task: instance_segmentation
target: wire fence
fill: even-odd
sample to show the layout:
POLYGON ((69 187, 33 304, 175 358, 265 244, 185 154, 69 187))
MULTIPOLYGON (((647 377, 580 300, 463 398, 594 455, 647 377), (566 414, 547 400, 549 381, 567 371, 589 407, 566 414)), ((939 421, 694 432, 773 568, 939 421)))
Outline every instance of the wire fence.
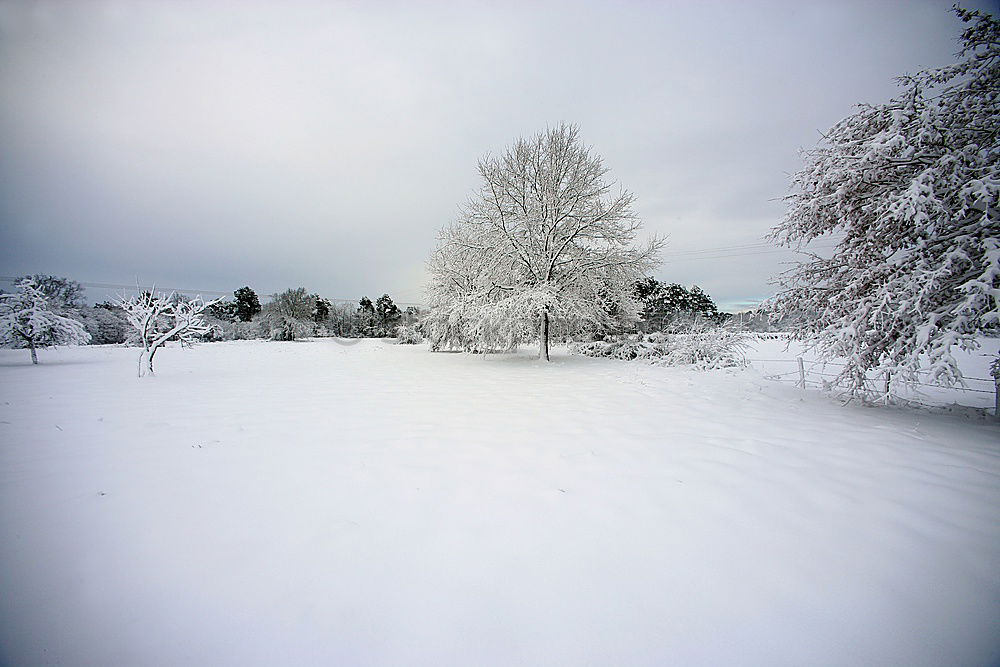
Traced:
MULTIPOLYGON (((1000 406, 1000 383, 992 377, 963 376, 964 385, 945 386, 921 380, 907 381, 870 376, 868 380, 871 387, 868 397, 890 404, 913 405, 932 408, 955 407, 982 410, 993 408, 990 412, 999 420, 997 411, 1000 406)), ((829 391, 847 391, 847 386, 838 369, 845 368, 846 364, 832 361, 806 360, 801 357, 779 359, 747 358, 748 363, 759 371, 766 379, 789 384, 805 389, 819 389, 829 391)))

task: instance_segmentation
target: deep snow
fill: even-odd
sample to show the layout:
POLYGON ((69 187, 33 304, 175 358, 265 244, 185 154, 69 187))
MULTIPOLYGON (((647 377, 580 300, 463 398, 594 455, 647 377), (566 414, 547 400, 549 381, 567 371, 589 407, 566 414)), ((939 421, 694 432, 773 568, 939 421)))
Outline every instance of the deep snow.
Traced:
POLYGON ((23 350, 0 353, 0 663, 22 665, 667 665, 986 665, 1000 660, 1000 430, 989 420, 892 408, 868 408, 770 381, 758 370, 703 373, 558 354, 548 366, 523 355, 477 357, 367 340, 351 345, 325 339, 293 343, 238 342, 161 350, 156 377, 136 378, 137 350, 108 347, 43 350, 35 368, 23 350))

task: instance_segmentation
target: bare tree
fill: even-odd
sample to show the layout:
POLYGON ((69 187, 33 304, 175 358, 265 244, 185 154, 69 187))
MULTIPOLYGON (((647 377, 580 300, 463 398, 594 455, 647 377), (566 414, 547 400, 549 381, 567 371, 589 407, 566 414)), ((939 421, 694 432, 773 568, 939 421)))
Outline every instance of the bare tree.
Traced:
POLYGON ((24 280, 31 280, 46 298, 50 310, 62 312, 68 309, 82 309, 85 305, 83 297, 84 289, 80 283, 64 277, 45 274, 35 274, 21 277, 15 282, 20 282, 24 280))
POLYGON ((269 332, 270 338, 277 341, 293 341, 298 338, 310 335, 313 330, 313 314, 317 301, 317 295, 311 294, 304 287, 290 288, 281 293, 271 295, 271 301, 262 308, 263 319, 269 332))
POLYGON ((634 246, 641 224, 633 209, 634 195, 609 183, 602 159, 581 143, 577 127, 564 124, 530 138, 518 140, 499 157, 486 157, 478 163, 482 186, 466 206, 459 220, 443 230, 429 266, 432 277, 428 290, 432 310, 424 322, 434 347, 459 346, 468 349, 506 349, 537 336, 540 359, 549 360, 550 326, 605 322, 612 311, 634 321, 639 308, 630 286, 655 266, 662 242, 656 238, 640 249, 634 246))
POLYGON ((211 331, 211 325, 205 322, 203 314, 215 301, 205 302, 200 296, 190 300, 177 300, 174 294, 166 295, 162 293, 155 295, 151 292, 142 292, 133 298, 119 297, 117 303, 125 311, 128 321, 136 331, 138 340, 143 348, 139 361, 139 376, 145 373, 154 374, 153 361, 156 353, 168 340, 177 339, 183 344, 193 344, 202 336, 211 331))

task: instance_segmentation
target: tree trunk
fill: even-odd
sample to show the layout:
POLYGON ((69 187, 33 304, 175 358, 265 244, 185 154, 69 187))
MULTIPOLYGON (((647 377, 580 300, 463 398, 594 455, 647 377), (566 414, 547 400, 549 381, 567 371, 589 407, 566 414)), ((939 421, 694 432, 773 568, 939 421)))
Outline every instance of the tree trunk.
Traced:
POLYGON ((539 340, 539 359, 542 360, 549 361, 549 319, 547 311, 543 311, 541 317, 539 340))
POLYGON ((150 375, 155 375, 153 367, 153 359, 157 350, 160 346, 154 346, 149 352, 147 358, 147 370, 150 375))
POLYGON ((31 354, 32 363, 36 365, 38 364, 36 349, 33 341, 29 340, 30 356, 31 354))

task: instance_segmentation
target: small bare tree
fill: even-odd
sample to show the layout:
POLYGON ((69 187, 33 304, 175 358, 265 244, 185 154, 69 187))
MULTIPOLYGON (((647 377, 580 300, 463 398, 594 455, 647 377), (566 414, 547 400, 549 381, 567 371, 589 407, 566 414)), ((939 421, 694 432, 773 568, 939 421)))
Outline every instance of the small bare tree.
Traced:
POLYGON ((168 340, 175 338, 183 344, 194 344, 198 338, 211 331, 211 326, 204 321, 203 314, 207 308, 219 300, 205 302, 200 296, 188 301, 176 299, 174 294, 166 295, 162 293, 155 295, 151 292, 142 292, 133 298, 119 297, 118 303, 125 312, 128 320, 135 330, 139 341, 143 348, 139 361, 139 377, 148 371, 150 375, 154 374, 153 361, 156 353, 168 340))
POLYGON ((655 266, 661 241, 654 239, 641 249, 634 246, 641 224, 632 207, 634 195, 609 183, 603 161, 581 142, 577 127, 564 124, 530 138, 518 140, 499 157, 486 157, 478 163, 482 186, 469 202, 458 221, 444 229, 428 266, 432 277, 428 290, 431 309, 425 323, 434 348, 443 344, 471 349, 508 348, 537 335, 540 359, 549 360, 550 324, 604 323, 614 313, 627 320, 635 320, 639 308, 630 287, 655 266))

